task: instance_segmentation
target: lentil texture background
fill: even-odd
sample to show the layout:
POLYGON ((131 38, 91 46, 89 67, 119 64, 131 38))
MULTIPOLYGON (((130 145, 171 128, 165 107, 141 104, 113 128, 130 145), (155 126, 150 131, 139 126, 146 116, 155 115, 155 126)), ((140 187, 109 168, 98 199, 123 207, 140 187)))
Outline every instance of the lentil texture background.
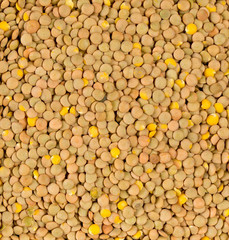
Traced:
POLYGON ((0 232, 2 240, 87 240, 91 239, 126 240, 138 239, 151 240, 229 240, 229 105, 229 0, 90 0, 1 0, 0 6, 0 232))

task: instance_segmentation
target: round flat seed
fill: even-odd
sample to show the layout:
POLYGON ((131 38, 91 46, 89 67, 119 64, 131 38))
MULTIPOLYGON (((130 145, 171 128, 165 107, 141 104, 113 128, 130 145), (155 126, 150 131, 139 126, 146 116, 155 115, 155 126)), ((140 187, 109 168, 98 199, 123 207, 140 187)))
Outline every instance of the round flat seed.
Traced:
POLYGON ((6 72, 8 69, 8 63, 5 61, 0 61, 0 72, 1 74, 6 72))
POLYGON ((38 1, 41 6, 45 6, 45 7, 51 4, 51 0, 40 0, 38 1))
POLYGON ((83 141, 82 137, 78 136, 74 136, 71 138, 71 142, 72 146, 79 148, 80 147, 83 145, 83 141))
POLYGON ((25 46, 30 46, 32 44, 33 40, 31 35, 29 34, 23 34, 21 37, 21 43, 25 46))
POLYGON ((29 21, 25 23, 25 30, 30 34, 36 33, 40 27, 40 25, 38 21, 34 20, 29 20, 29 21))
POLYGON ((38 37, 42 40, 46 40, 49 39, 51 34, 50 35, 50 30, 47 28, 40 28, 37 32, 38 37))
POLYGON ((62 123, 61 120, 57 119, 52 119, 49 124, 50 128, 54 129, 55 130, 60 129, 62 127, 62 123))

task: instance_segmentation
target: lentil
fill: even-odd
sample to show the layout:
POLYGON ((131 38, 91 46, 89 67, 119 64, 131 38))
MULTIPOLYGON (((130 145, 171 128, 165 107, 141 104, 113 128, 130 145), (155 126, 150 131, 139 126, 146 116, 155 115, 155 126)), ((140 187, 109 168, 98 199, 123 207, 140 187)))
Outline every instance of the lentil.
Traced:
POLYGON ((0 216, 1 220, 0 235, 2 239, 81 239, 143 239, 147 240, 182 239, 200 240, 227 239, 229 208, 228 194, 229 102, 228 79, 229 75, 228 52, 228 1, 190 0, 121 1, 101 0, 86 1, 60 0, 3 0, 0 6, 0 192, 0 216))

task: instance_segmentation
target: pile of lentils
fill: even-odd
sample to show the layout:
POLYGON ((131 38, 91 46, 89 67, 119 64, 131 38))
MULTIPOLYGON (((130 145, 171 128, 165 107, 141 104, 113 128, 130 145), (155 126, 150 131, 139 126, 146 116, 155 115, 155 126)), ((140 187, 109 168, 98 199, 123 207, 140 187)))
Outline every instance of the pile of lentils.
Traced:
POLYGON ((229 240, 229 45, 229 0, 64 0, 2 0, 0 4, 0 228, 1 240, 88 240, 92 239, 111 240, 229 240))

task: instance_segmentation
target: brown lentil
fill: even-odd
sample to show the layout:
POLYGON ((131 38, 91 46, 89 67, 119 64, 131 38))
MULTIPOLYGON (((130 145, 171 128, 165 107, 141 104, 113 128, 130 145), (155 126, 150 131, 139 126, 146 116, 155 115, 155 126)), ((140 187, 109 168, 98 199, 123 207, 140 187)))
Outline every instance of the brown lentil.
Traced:
POLYGON ((229 74, 228 53, 229 22, 228 1, 190 0, 121 1, 101 0, 90 1, 56 0, 27 1, 23 0, 3 0, 0 5, 0 192, 0 216, 1 220, 0 235, 2 239, 60 239, 116 239, 174 240, 187 239, 194 240, 227 239, 229 208, 228 194, 229 104, 228 78, 229 74))

